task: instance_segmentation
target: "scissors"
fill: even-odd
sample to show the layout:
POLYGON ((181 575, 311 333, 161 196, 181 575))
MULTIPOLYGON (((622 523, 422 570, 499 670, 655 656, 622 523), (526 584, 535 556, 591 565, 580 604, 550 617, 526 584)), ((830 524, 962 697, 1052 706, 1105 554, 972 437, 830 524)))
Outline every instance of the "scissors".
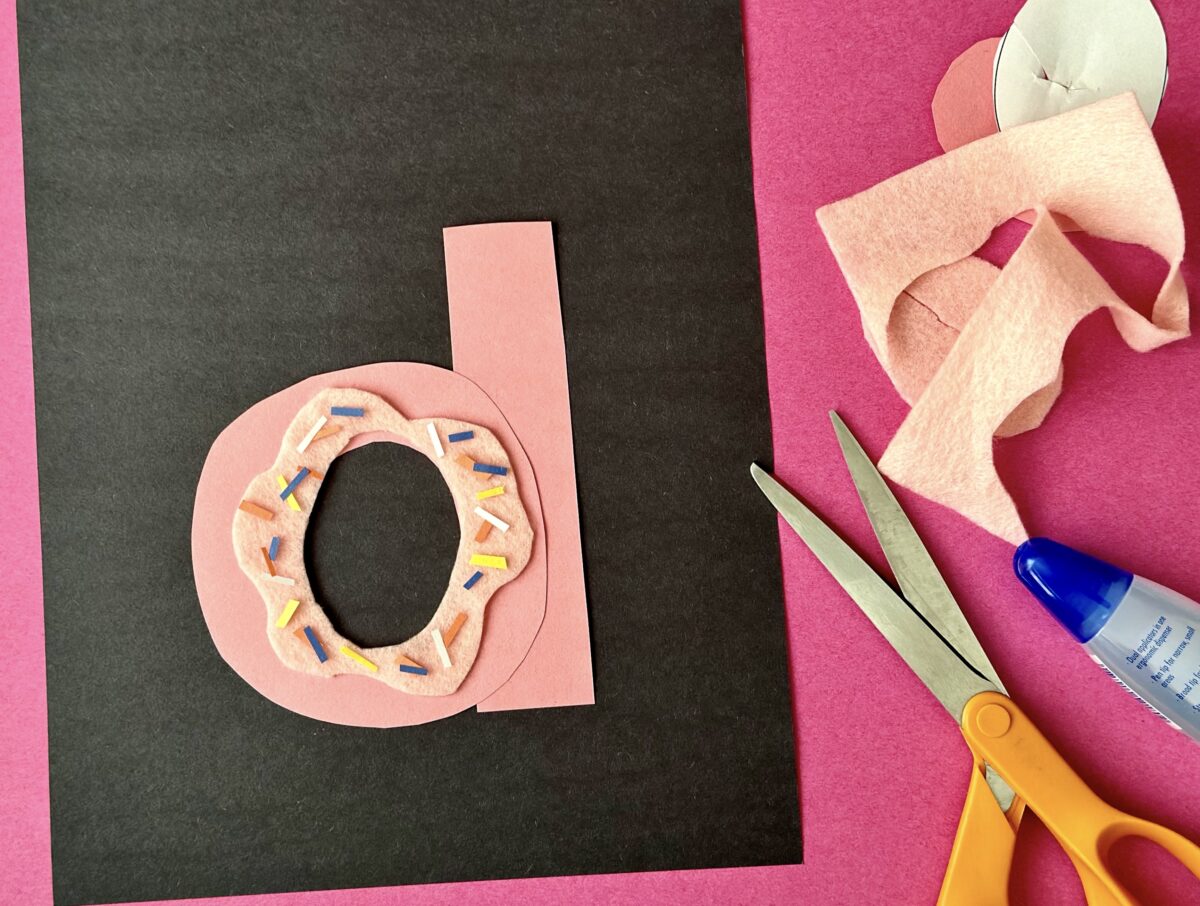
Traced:
POLYGON ((1008 903, 1008 886, 1017 830, 1026 807, 1038 815, 1069 856, 1080 877, 1089 906, 1139 906, 1106 866, 1109 849, 1119 838, 1142 836, 1162 846, 1200 879, 1200 848, 1173 830, 1120 811, 1099 798, 1069 766, 1009 696, 921 540, 874 464, 836 413, 831 414, 838 441, 862 503, 903 595, 898 594, 818 517, 757 465, 751 465, 751 474, 770 502, 957 722, 975 761, 964 806, 937 903, 941 906, 985 906, 1008 903))

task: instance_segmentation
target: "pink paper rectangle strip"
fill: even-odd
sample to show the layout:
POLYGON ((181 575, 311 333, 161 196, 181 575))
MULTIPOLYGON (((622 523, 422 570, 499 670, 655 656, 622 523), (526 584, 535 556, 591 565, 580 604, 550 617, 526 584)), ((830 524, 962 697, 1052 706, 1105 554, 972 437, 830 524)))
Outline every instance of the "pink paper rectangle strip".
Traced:
POLYGON ((543 507, 547 538, 548 593, 545 620, 526 659, 507 683, 477 706, 484 711, 594 704, 594 697, 580 533, 565 348, 551 224, 547 222, 513 222, 454 227, 443 230, 454 369, 475 381, 490 395, 506 416, 532 462, 543 507))

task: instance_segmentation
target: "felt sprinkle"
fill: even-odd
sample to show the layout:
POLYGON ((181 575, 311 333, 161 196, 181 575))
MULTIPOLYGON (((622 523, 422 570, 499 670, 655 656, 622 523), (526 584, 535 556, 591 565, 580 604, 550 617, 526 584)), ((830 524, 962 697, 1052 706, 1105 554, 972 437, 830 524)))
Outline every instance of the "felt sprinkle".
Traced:
POLYGON ((447 649, 441 633, 438 629, 434 628, 431 632, 438 655, 444 667, 448 669, 452 667, 452 663, 447 649))
MULTIPOLYGON (((301 508, 294 495, 289 495, 286 499, 288 507, 296 511, 300 511, 301 508)), ((283 475, 277 475, 277 484, 281 490, 287 488, 288 484, 288 480, 283 475)))
POLYGON ((272 511, 252 502, 243 499, 239 504, 239 510, 240 510, 265 521, 269 521, 273 519, 274 514, 272 511))
POLYGON ((361 407, 333 406, 330 411, 332 416, 362 417, 366 411, 361 407))
POLYGON ((302 630, 298 630, 294 633, 298 637, 302 635, 306 637, 318 659, 322 663, 326 662, 328 658, 324 649, 311 627, 305 626, 302 630))
POLYGON ((328 424, 318 432, 313 439, 314 442, 333 435, 341 431, 341 426, 334 424, 328 424))
POLYGON ((324 479, 324 474, 314 469, 309 469, 308 475, 319 481, 324 479))
POLYGON ((280 499, 285 499, 292 495, 294 491, 297 487, 309 473, 308 467, 301 467, 294 478, 280 491, 280 499))
POLYGON ((262 546, 260 549, 269 575, 273 577, 277 574, 274 565, 273 560, 267 548, 262 546))
POLYGON ((476 493, 476 499, 481 500, 505 494, 504 487, 501 485, 483 490, 476 493))
POLYGON ((480 571, 476 571, 464 584, 464 589, 470 589, 483 577, 483 573, 480 571))
POLYGON ((295 585, 295 580, 291 578, 269 573, 263 573, 263 578, 269 581, 279 584, 292 586, 295 585))
POLYGON ((452 443, 456 443, 474 439, 474 432, 471 430, 452 433, 448 436, 448 441, 452 443))
POLYGON ((417 662, 401 654, 396 661, 399 668, 402 672, 418 675, 427 675, 429 670, 417 662))
POLYGON ((277 557, 281 538, 278 536, 273 536, 268 550, 268 556, 273 562, 277 557))
POLYGON ((502 533, 509 531, 510 525, 481 507, 476 507, 474 512, 493 526, 499 529, 502 533))
POLYGON ((508 471, 506 467, 481 463, 477 462, 473 464, 473 471, 501 476, 507 475, 508 471))
POLYGON ((277 628, 285 628, 294 614, 300 603, 299 599, 290 599, 285 606, 275 624, 277 628))
POLYGON ((490 522, 484 521, 481 524, 474 538, 475 542, 484 542, 490 534, 493 527, 490 522))
POLYGON ((318 433, 324 426, 328 420, 326 416, 321 416, 314 424, 296 447, 297 453, 304 453, 316 437, 318 433))
POLYGON ((431 422, 427 424, 427 430, 433 447, 439 459, 445 457, 445 451, 440 439, 436 428, 434 424, 431 422))
POLYGON ((372 672, 376 672, 378 669, 377 665, 360 654, 347 646, 341 646, 339 650, 344 655, 352 659, 372 672))
POLYGON ((470 559, 470 564, 473 565, 507 570, 507 562, 505 557, 481 554, 473 554, 470 559))
POLYGON ((455 460, 459 465, 465 469, 470 470, 472 469, 475 463, 472 458, 464 454, 460 454, 455 460))
POLYGON ((444 640, 447 647, 451 645, 462 626, 465 622, 467 618, 466 613, 460 612, 456 617, 444 635, 444 640))

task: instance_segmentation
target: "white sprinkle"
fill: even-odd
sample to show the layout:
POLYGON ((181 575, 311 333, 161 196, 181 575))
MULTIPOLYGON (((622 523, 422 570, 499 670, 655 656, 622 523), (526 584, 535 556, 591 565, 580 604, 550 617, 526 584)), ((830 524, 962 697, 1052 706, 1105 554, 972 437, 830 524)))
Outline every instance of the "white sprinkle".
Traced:
POLYGON ((315 436, 327 422, 326 416, 321 416, 297 446, 297 452, 301 453, 305 452, 313 440, 315 436))
POLYGON ((427 424, 427 428, 434 450, 439 458, 444 457, 445 451, 437 432, 435 425, 431 422, 427 424))
POLYGON ((439 629, 433 628, 431 632, 440 660, 445 668, 452 668, 452 663, 441 633, 439 629))
POLYGON ((475 507, 475 513, 498 529, 502 532, 507 532, 510 527, 510 525, 481 507, 475 507))
POLYGON ((262 575, 265 580, 285 585, 295 585, 295 581, 294 579, 278 575, 273 576, 265 572, 262 575))

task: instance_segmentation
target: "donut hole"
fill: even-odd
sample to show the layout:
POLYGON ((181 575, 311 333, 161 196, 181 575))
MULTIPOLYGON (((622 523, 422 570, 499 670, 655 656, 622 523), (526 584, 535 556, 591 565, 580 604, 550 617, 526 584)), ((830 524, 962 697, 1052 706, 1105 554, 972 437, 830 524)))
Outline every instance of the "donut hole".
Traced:
POLYGON ((460 534, 453 497, 435 465, 423 454, 399 443, 373 442, 338 456, 328 468, 312 511, 305 539, 305 565, 314 595, 339 633, 363 649, 401 643, 420 632, 428 623, 442 599, 455 560, 460 534))

